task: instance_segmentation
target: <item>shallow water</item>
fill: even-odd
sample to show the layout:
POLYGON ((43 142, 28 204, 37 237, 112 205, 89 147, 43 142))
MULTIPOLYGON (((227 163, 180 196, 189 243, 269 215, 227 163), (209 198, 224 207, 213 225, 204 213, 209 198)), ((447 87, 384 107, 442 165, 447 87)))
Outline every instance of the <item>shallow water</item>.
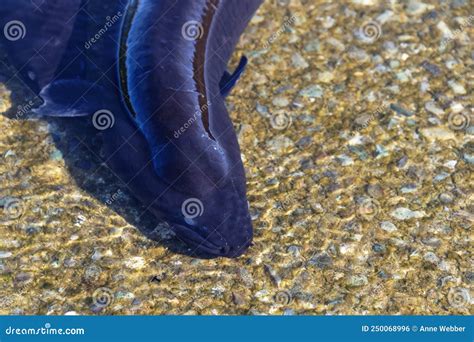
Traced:
MULTIPOLYGON (((326 1, 282 0, 264 3, 242 38, 234 61, 244 52, 251 58, 249 68, 228 100, 241 145, 248 178, 248 190, 255 231, 255 245, 240 259, 200 260, 181 254, 186 251, 164 224, 156 225, 111 175, 99 170, 93 173, 67 169, 64 156, 53 142, 52 134, 60 132, 56 123, 18 120, 0 115, 0 204, 4 207, 0 220, 0 314, 468 314, 472 314, 473 264, 472 242, 474 145, 473 140, 473 14, 469 1, 438 2, 354 0, 330 4, 326 1), (146 237, 139 229, 146 230, 157 242, 146 237)), ((28 104, 19 84, 12 81, 0 89, 0 110, 18 114, 28 104)))

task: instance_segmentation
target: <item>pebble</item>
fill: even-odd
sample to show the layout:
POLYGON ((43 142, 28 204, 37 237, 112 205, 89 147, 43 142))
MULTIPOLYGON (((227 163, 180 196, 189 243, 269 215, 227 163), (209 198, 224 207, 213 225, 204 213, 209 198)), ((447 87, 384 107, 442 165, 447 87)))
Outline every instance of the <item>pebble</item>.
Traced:
POLYGON ((299 93, 300 96, 311 98, 321 98, 323 95, 323 89, 318 85, 312 85, 301 90, 299 93))
POLYGON ((429 61, 423 61, 421 64, 421 66, 433 75, 435 76, 439 76, 441 73, 441 69, 437 66, 433 64, 428 62, 429 61))
POLYGON ((367 284, 368 284, 368 280, 366 276, 364 275, 353 275, 355 276, 351 276, 349 279, 348 285, 350 286, 357 287, 363 286, 367 284))
POLYGON ((413 193, 417 191, 417 186, 414 184, 409 184, 405 185, 399 190, 403 193, 413 193))
POLYGON ((432 127, 428 128, 424 128, 420 129, 420 133, 426 138, 431 141, 438 140, 455 140, 456 137, 453 131, 450 130, 442 127, 432 127))
POLYGON ((7 258, 11 257, 12 255, 12 253, 8 251, 0 251, 0 259, 7 258))
POLYGON ((257 101, 256 108, 257 112, 263 116, 263 117, 267 118, 271 117, 271 116, 268 110, 268 107, 265 106, 260 104, 257 101))
POLYGON ((374 252, 382 254, 385 253, 386 249, 385 245, 384 244, 376 243, 374 245, 373 243, 372 249, 374 252))
POLYGON ((429 112, 434 114, 438 116, 442 116, 445 114, 444 110, 439 107, 436 103, 435 101, 429 101, 425 103, 425 109, 429 112))
POLYGON ((414 115, 414 113, 413 112, 406 109, 397 104, 392 104, 394 103, 390 104, 390 108, 395 111, 395 112, 404 116, 408 116, 409 117, 414 115))
POLYGON ((323 83, 330 83, 334 78, 334 74, 332 72, 324 71, 325 72, 321 72, 318 76, 318 80, 323 83))
POLYGON ((281 278, 278 274, 272 267, 271 265, 265 264, 264 267, 265 272, 268 274, 272 282, 275 286, 279 287, 279 286, 281 282, 281 278))
POLYGON ((89 282, 90 283, 94 283, 98 281, 101 275, 102 271, 102 270, 99 266, 95 265, 90 265, 92 266, 87 267, 84 274, 85 281, 89 282))
POLYGON ((383 191, 382 187, 378 184, 370 184, 366 186, 366 190, 369 196, 373 197, 374 198, 381 198, 383 195, 383 191))
POLYGON ((132 257, 125 261, 124 263, 127 268, 138 270, 138 269, 142 269, 145 265, 146 263, 144 258, 142 257, 138 257, 138 256, 136 257, 132 257))
POLYGON ((348 166, 354 164, 354 163, 353 159, 348 156, 344 154, 336 156, 336 160, 343 166, 348 166))
POLYGON ((272 101, 272 102, 275 106, 282 107, 287 107, 289 104, 289 100, 287 98, 283 97, 275 97, 272 101))
POLYGON ((311 52, 315 52, 320 51, 320 41, 316 39, 309 42, 309 43, 305 45, 305 51, 311 52))
POLYGON ((17 282, 24 283, 29 282, 32 278, 31 274, 23 272, 18 274, 15 277, 15 281, 17 282))
POLYGON ((408 220, 414 218, 422 218, 426 216, 426 213, 423 211, 413 211, 408 208, 402 207, 398 207, 390 213, 391 216, 398 220, 408 220))
POLYGON ((279 136, 267 142, 267 148, 275 152, 281 153, 282 152, 286 149, 293 146, 295 144, 292 140, 285 136, 279 136))
POLYGON ((240 294, 236 292, 232 292, 232 300, 235 305, 243 305, 245 302, 244 297, 240 294))
POLYGON ((424 260, 430 263, 434 264, 438 264, 440 260, 439 259, 433 252, 427 252, 423 257, 424 260))
POLYGON ((309 264, 317 267, 322 269, 329 268, 332 264, 332 259, 330 255, 324 252, 323 252, 311 258, 308 262, 309 264))
POLYGON ((372 6, 377 4, 378 3, 377 0, 353 0, 351 1, 353 4, 367 6, 372 6))
POLYGON ((457 82, 453 80, 449 80, 448 83, 448 84, 454 92, 456 94, 460 95, 464 95, 467 93, 465 88, 464 87, 464 86, 457 82))
POLYGON ((301 54, 297 53, 294 53, 292 56, 292 63, 294 67, 299 68, 305 68, 309 67, 309 65, 308 63, 301 54))

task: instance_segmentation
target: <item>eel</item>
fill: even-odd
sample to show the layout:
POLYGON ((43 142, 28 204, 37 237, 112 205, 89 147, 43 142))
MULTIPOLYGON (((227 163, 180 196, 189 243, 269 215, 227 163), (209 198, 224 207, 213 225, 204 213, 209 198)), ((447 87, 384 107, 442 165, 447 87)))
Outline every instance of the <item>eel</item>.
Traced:
POLYGON ((4 36, 0 38, 1 47, 16 70, 16 74, 41 100, 41 104, 32 110, 33 117, 70 117, 88 119, 100 135, 106 163, 113 172, 158 219, 169 222, 177 237, 188 245, 191 251, 215 257, 239 257, 252 245, 253 232, 246 192, 246 179, 239 146, 225 101, 249 62, 243 56, 233 72, 228 72, 228 65, 239 38, 263 0, 117 0, 102 2, 98 0, 3 0, 0 9, 0 28, 4 28, 4 36))

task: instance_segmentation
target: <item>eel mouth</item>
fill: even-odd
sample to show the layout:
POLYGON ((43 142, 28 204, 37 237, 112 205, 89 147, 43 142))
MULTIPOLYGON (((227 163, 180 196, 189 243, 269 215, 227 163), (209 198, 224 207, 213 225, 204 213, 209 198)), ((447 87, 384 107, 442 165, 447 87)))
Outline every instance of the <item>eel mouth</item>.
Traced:
POLYGON ((196 232, 192 229, 180 224, 173 224, 173 228, 178 238, 190 246, 193 254, 200 254, 200 256, 211 258, 220 257, 236 258, 245 252, 251 244, 250 241, 244 245, 236 248, 228 244, 224 240, 222 245, 218 245, 213 243, 196 232))

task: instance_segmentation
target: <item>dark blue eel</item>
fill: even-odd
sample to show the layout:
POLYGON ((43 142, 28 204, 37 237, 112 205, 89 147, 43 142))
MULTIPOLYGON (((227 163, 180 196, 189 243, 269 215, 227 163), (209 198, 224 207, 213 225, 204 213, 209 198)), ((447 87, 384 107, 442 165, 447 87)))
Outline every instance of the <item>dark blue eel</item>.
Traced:
POLYGON ((42 104, 33 110, 35 116, 84 117, 95 125, 108 124, 99 129, 107 164, 147 208, 160 219, 168 221, 179 239, 187 243, 192 251, 215 257, 236 257, 245 252, 252 242, 253 232, 246 194, 246 180, 238 141, 225 104, 225 97, 232 89, 248 62, 244 56, 233 73, 228 73, 227 66, 240 36, 263 0, 96 0, 2 0, 0 6, 0 23, 7 39, 1 39, 2 49, 24 83, 41 97, 42 104))

